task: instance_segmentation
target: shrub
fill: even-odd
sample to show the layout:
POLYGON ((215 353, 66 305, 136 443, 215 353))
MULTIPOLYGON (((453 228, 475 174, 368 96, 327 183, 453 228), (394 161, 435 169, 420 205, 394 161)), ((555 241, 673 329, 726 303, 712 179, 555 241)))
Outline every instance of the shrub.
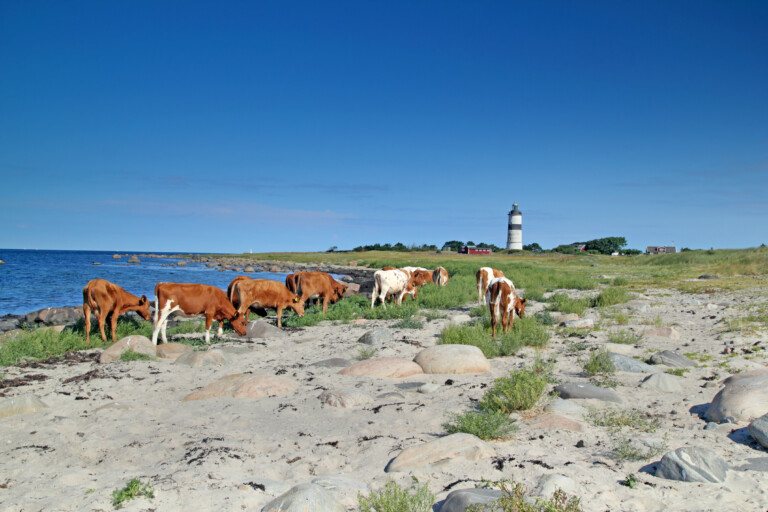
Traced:
POLYGON ((658 457, 669 449, 665 438, 663 442, 652 444, 642 444, 638 441, 634 441, 626 436, 621 436, 613 440, 611 451, 611 456, 619 462, 647 460, 658 457))
POLYGON ((627 302, 630 299, 629 294, 626 289, 617 287, 610 287, 605 289, 596 297, 591 302, 591 307, 606 307, 627 302))
POLYGON ((391 327, 396 328, 419 329, 421 329, 425 326, 421 322, 412 317, 401 320, 401 321, 396 323, 391 327))
POLYGON ((637 483, 637 479, 635 475, 636 474, 630 473, 624 480, 620 482, 620 485, 633 489, 636 487, 637 483))
POLYGON ((370 347, 362 347, 358 349, 358 353, 357 360, 364 360, 372 358, 376 352, 376 348, 370 347))
POLYGON ((484 326, 480 324, 456 325, 450 324, 441 331, 438 344, 453 344, 472 345, 477 347, 482 351, 486 358, 492 358, 500 355, 500 350, 499 343, 492 338, 484 326))
POLYGON ((427 484, 420 485, 414 477, 414 482, 408 489, 404 489, 398 484, 391 480, 386 483, 383 489, 372 492, 366 497, 358 493, 360 512, 430 512, 435 501, 435 495, 429 491, 427 484))
POLYGON ((532 369, 524 369, 516 371, 511 371, 509 377, 503 377, 495 380, 492 386, 484 395, 478 405, 483 411, 497 411, 507 414, 519 410, 526 410, 533 407, 546 390, 548 380, 546 376, 532 369))
POLYGON ((448 415, 448 421, 442 425, 449 434, 458 433, 467 433, 472 434, 483 440, 507 439, 518 429, 508 414, 497 411, 480 411, 467 411, 460 414, 454 413, 448 415))
POLYGON ((502 494, 500 499, 490 504, 482 504, 472 505, 467 508, 467 512, 582 512, 580 501, 577 497, 571 497, 559 489, 548 499, 527 497, 527 489, 523 484, 502 480, 493 484, 501 490, 502 494))
POLYGON ((665 373, 673 375, 680 377, 682 377, 690 370, 687 368, 676 368, 674 369, 669 369, 665 371, 665 373))
POLYGON ((597 385, 609 387, 615 387, 617 384, 613 378, 616 369, 606 350, 602 349, 592 351, 587 359, 581 360, 582 367, 586 375, 590 377, 590 381, 597 385))
POLYGON ((501 351, 502 355, 507 355, 514 354, 517 350, 523 346, 541 347, 546 346, 550 338, 550 332, 544 327, 537 322, 536 318, 530 317, 515 319, 512 329, 506 334, 499 334, 500 326, 497 326, 497 332, 501 345, 501 351))
POLYGON ((543 288, 536 286, 532 286, 525 288, 525 293, 522 295, 529 300, 539 302, 544 302, 545 300, 544 295, 545 291, 543 288))
POLYGON ((620 430, 624 427, 628 427, 645 432, 654 432, 659 428, 660 424, 658 419, 650 419, 638 410, 624 410, 608 409, 599 411, 593 409, 587 414, 587 418, 596 426, 610 427, 611 431, 615 432, 620 430))
POLYGON ((556 321, 548 311, 543 311, 535 314, 534 318, 539 325, 546 326, 550 326, 555 325, 556 321))
POLYGON ((624 286, 628 284, 628 280, 626 278, 622 277, 615 277, 612 282, 613 286, 624 286))
POLYGON ((547 311, 558 311, 566 314, 571 313, 582 315, 587 307, 589 306, 589 299, 574 299, 562 293, 558 293, 551 296, 549 300, 549 306, 547 307, 547 311))
POLYGON ((114 490, 112 494, 112 505, 117 509, 122 508, 123 504, 126 502, 141 496, 151 499, 154 497, 154 492, 150 483, 143 483, 135 478, 129 481, 124 488, 114 490))
POLYGON ((638 344, 642 341, 643 337, 643 333, 634 333, 636 332, 621 330, 623 331, 616 331, 609 333, 609 340, 614 343, 625 344, 631 344, 633 345, 638 344))

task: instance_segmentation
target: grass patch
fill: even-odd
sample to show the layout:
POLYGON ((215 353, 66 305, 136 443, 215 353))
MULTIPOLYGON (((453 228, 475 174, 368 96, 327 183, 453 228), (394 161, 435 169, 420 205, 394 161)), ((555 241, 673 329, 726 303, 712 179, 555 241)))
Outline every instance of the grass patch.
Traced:
POLYGON ((630 298, 629 293, 625 288, 617 287, 609 287, 600 292, 597 297, 592 299, 590 305, 593 307, 606 307, 628 302, 630 298))
POLYGON ((447 422, 442 425, 449 434, 458 433, 467 433, 472 434, 483 440, 497 440, 510 438, 517 429, 514 420, 511 419, 508 414, 498 411, 469 411, 459 414, 455 413, 449 414, 447 422))
POLYGON ((626 344, 633 345, 640 344, 643 338, 643 334, 625 330, 620 331, 614 331, 610 333, 608 337, 610 342, 621 344, 626 344))
POLYGON ((494 380, 492 387, 487 391, 478 403, 479 408, 484 411, 497 412, 508 414, 514 411, 530 409, 536 404, 545 391, 548 383, 548 375, 539 372, 534 369, 522 369, 510 372, 509 377, 504 377, 494 380))
POLYGON ((501 498, 492 504, 482 504, 472 505, 467 508, 467 512, 483 512, 487 511, 500 512, 582 512, 579 498, 570 496, 558 488, 549 499, 529 497, 527 488, 522 484, 504 480, 491 484, 501 490, 502 494, 501 498))
POLYGON ((589 299, 575 299, 561 293, 558 293, 551 296, 549 300, 549 306, 547 307, 547 311, 558 311, 565 314, 575 313, 581 316, 590 304, 589 299))
POLYGON ((618 383, 613 379, 616 369, 607 352, 605 349, 592 350, 587 358, 580 360, 582 368, 585 374, 590 377, 590 381, 596 385, 606 387, 616 387, 618 383))
POLYGON ((128 350, 122 353, 119 360, 122 361, 146 361, 152 359, 150 355, 138 353, 132 350, 128 350))
POLYGON ((447 314, 441 311, 429 310, 427 311, 421 312, 428 321, 432 321, 438 319, 443 319, 447 318, 447 314))
POLYGON ((704 363, 713 359, 713 356, 709 354, 705 354, 694 352, 684 353, 684 355, 690 359, 694 360, 701 363, 704 363))
POLYGON ((636 488, 637 484, 637 479, 635 475, 636 474, 630 473, 625 479, 620 482, 620 485, 633 489, 636 488))
POLYGON ((419 329, 421 329, 424 327, 423 323, 419 321, 412 317, 404 319, 391 326, 394 328, 419 329))
POLYGON ((665 373, 673 375, 680 377, 684 377, 687 372, 690 371, 688 368, 677 368, 673 369, 669 369, 665 371, 665 373))
POLYGON ((639 411, 634 409, 630 410, 607 409, 605 410, 591 410, 587 415, 587 419, 591 421, 593 425, 603 427, 609 427, 612 432, 617 432, 626 427, 644 432, 655 432, 660 426, 658 419, 649 419, 646 415, 639 411))
POLYGON ((389 479, 382 490, 371 492, 367 497, 358 492, 359 507, 361 512, 430 512, 436 499, 434 494, 429 491, 427 484, 419 485, 418 480, 413 476, 414 481, 410 487, 406 489, 389 479))
POLYGON ((656 458, 668 451, 668 446, 665 435, 665 440, 659 443, 647 444, 642 444, 638 441, 633 440, 626 436, 619 436, 613 440, 610 454, 616 460, 620 462, 629 461, 638 461, 656 458))
POLYGON ((544 297, 545 290, 541 287, 535 286, 531 286, 526 288, 525 288, 523 296, 529 300, 539 302, 545 302, 546 300, 544 297))
POLYGON ((483 321, 462 325, 450 325, 442 330, 438 344, 457 344, 472 345, 478 347, 484 354, 488 358, 500 357, 512 355, 525 346, 542 347, 546 345, 551 337, 548 330, 536 322, 535 318, 517 318, 509 332, 504 334, 497 327, 497 338, 491 338, 490 317, 482 317, 483 321))
POLYGON ((357 360, 364 360, 372 358, 376 354, 377 349, 372 347, 362 347, 358 349, 357 360))
POLYGON ((154 496, 154 493, 152 485, 148 483, 143 483, 135 478, 129 481, 124 488, 114 490, 112 494, 112 504, 116 509, 120 509, 126 502, 134 499, 143 496, 151 500, 154 496))
POLYGON ((539 325, 546 326, 552 326, 556 324, 556 321, 548 311, 543 311, 535 314, 534 317, 536 321, 539 325))

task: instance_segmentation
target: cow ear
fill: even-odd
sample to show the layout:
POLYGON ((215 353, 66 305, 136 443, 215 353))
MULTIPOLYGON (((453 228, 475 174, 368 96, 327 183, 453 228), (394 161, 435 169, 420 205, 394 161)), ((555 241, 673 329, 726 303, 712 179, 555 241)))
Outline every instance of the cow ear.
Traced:
POLYGON ((147 301, 147 299, 145 295, 142 295, 142 296, 139 301, 139 305, 142 305, 146 303, 147 301))

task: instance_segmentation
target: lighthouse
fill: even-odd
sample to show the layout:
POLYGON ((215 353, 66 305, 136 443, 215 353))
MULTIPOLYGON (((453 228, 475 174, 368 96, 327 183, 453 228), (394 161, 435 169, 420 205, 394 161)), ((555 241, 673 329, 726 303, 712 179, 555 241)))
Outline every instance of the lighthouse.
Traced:
POLYGON ((508 214, 508 232, 506 250, 523 250, 522 235, 522 214, 518 208, 518 204, 513 202, 513 209, 508 214))

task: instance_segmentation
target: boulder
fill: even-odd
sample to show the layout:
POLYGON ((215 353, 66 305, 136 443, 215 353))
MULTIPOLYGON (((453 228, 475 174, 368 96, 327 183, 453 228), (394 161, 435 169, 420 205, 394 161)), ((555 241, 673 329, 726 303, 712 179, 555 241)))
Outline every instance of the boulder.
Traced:
MULTIPOLYGON (((471 505, 489 505, 499 500, 502 496, 502 491, 498 489, 484 488, 470 488, 456 490, 449 493, 441 507, 439 512, 465 512, 471 505)), ((476 510, 486 511, 492 509, 483 507, 476 507, 476 510)))
POLYGON ((375 346, 379 346, 386 342, 390 341, 392 339, 392 335, 390 330, 385 328, 377 328, 367 332, 362 335, 358 340, 359 343, 375 346))
POLYGON ((60 307, 46 308, 33 312, 29 313, 25 316, 25 320, 28 324, 32 325, 41 323, 47 325, 65 325, 74 323, 78 320, 84 318, 84 314, 81 306, 73 306, 71 307, 60 307))
POLYGON ((345 297, 349 297, 360 293, 360 288, 361 288, 359 284, 352 282, 344 282, 346 283, 341 283, 343 284, 347 287, 345 293, 345 297))
POLYGON ((9 318, 0 320, 0 332, 5 332, 19 328, 19 320, 15 318, 9 318))
POLYGON ((643 334, 646 336, 651 336, 662 337, 667 338, 673 340, 679 340, 680 336, 679 332, 672 327, 663 327, 661 328, 652 328, 643 330, 643 334))
POLYGON ((133 255, 128 259, 128 263, 135 264, 136 264, 140 263, 140 259, 135 255, 133 255))
POLYGON ((562 327, 571 328, 576 328, 580 329, 582 328, 586 329, 590 329, 594 328, 594 320, 590 318, 581 318, 581 319, 561 321, 558 325, 562 327))
POLYGON ((322 392, 317 398, 323 403, 335 407, 348 408, 368 403, 372 401, 372 398, 359 390, 358 389, 347 389, 327 390, 322 392))
POLYGON ((132 335, 123 338, 114 343, 100 354, 99 363, 110 363, 119 360, 122 354, 129 350, 141 354, 148 355, 152 357, 156 357, 156 352, 157 348, 150 339, 142 335, 132 335))
POLYGON ((339 373, 343 375, 356 376, 373 376, 378 377, 401 378, 417 374, 422 374, 423 370, 419 365, 408 359, 392 357, 374 358, 361 361, 341 370, 339 373))
POLYGON ((668 350, 664 350, 651 356, 650 361, 654 364, 663 364, 675 368, 687 368, 696 367, 697 363, 685 356, 676 352, 668 350))
POLYGON ((182 401, 203 400, 218 397, 227 396, 235 398, 260 398, 291 393, 298 389, 300 383, 288 377, 262 373, 258 374, 235 374, 224 377, 186 396, 182 401))
POLYGON ((640 385, 640 387, 653 389, 664 392, 682 392, 681 378, 670 374, 662 373, 655 373, 644 378, 640 385))
POLYGON ((246 338, 277 338, 287 336, 287 333, 281 329, 263 320, 249 321, 246 327, 246 338))
POLYGON ((251 273, 255 272, 255 268, 250 265, 248 265, 244 267, 243 272, 247 273, 251 273))
POLYGON ((10 398, 0 399, 0 418, 3 418, 16 415, 36 412, 49 407, 33 394, 28 393, 23 395, 15 396, 10 398))
POLYGON ((113 254, 112 258, 115 259, 120 259, 123 257, 119 254, 113 254))
POLYGON ((179 365, 184 365, 192 367, 215 366, 221 366, 228 362, 228 358, 222 350, 215 349, 204 351, 196 351, 192 350, 179 353, 175 359, 174 364, 179 365))
POLYGON ((732 417, 737 421, 750 421, 768 413, 768 370, 763 369, 733 376, 724 380, 725 387, 715 395, 706 414, 708 420, 721 423, 728 417, 732 417))
POLYGON ((156 353, 157 357, 161 358, 170 359, 176 359, 184 353, 188 352, 192 352, 193 350, 190 346, 180 343, 165 343, 157 346, 156 353))
POLYGON ((616 369, 620 371, 635 373, 654 373, 658 371, 658 369, 641 361, 635 359, 624 355, 612 353, 608 353, 608 355, 616 369))
POLYGON ((334 498, 332 494, 323 487, 313 483, 304 483, 291 488, 289 491, 271 501, 262 508, 260 512, 345 512, 346 508, 334 498))
POLYGON ((622 399, 616 392, 610 389, 600 387, 586 383, 570 382, 558 385, 554 388, 559 394, 560 398, 571 399, 594 399, 611 402, 621 403, 622 399))
POLYGON ((413 360, 428 374, 467 374, 487 372, 491 369, 491 365, 480 349, 476 346, 455 344, 442 344, 421 350, 413 360))
POLYGON ((187 266, 187 262, 183 260, 176 262, 176 266, 187 266))
POLYGON ((748 427, 748 431, 757 442, 765 448, 768 448, 768 413, 752 421, 748 427))
POLYGON ((689 447, 683 447, 667 453, 662 459, 656 470, 656 477, 687 482, 720 483, 725 481, 729 467, 723 458, 713 451, 705 448, 689 447))
POLYGON ((464 433, 456 433, 405 449, 386 466, 385 472, 409 471, 424 468, 430 470, 434 467, 447 463, 456 458, 474 462, 495 456, 495 452, 491 446, 473 435, 464 433))

